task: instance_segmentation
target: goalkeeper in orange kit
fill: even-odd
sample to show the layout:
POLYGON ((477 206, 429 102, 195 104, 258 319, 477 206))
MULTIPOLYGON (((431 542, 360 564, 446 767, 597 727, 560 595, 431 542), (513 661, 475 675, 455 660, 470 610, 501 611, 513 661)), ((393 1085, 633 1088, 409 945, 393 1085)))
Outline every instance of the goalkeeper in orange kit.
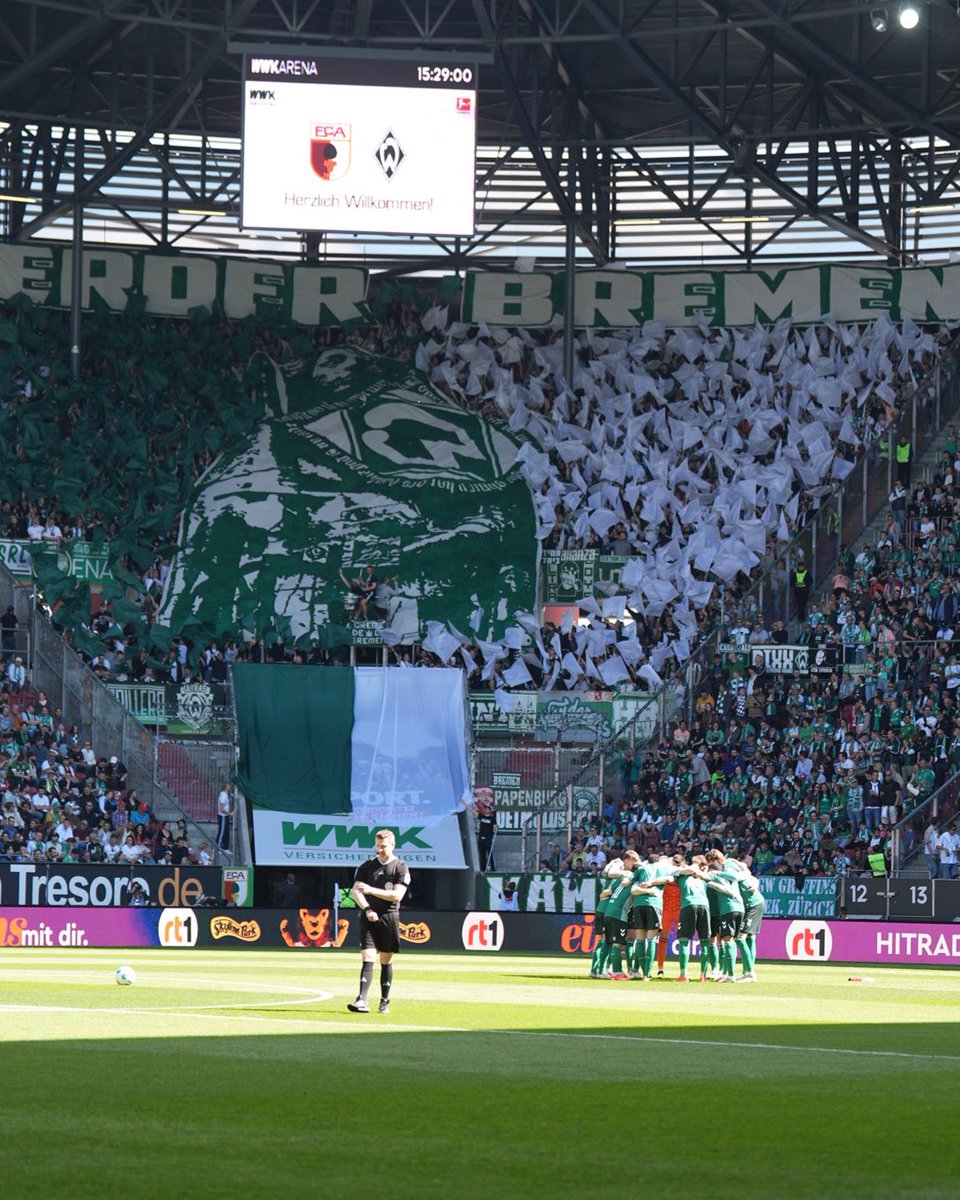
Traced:
POLYGON ((657 978, 664 979, 664 964, 670 935, 673 930, 678 929, 680 906, 680 889, 674 880, 665 885, 663 892, 663 914, 657 949, 657 978))

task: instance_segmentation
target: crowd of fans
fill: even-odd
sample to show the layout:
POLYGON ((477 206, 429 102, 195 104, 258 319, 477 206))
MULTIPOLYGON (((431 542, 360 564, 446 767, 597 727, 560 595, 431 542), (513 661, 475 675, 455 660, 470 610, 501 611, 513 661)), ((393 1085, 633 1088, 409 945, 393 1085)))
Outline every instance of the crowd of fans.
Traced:
MULTIPOLYGON (((0 534, 58 546, 77 538, 110 545, 117 581, 96 624, 89 626, 89 591, 49 576, 40 580, 62 624, 105 679, 179 677, 188 666, 193 678, 218 678, 229 658, 331 663, 344 653, 326 642, 285 646, 275 631, 245 643, 195 629, 180 643, 154 620, 184 506, 197 475, 262 416, 250 359, 259 350, 282 362, 343 342, 417 361, 454 402, 533 436, 519 452, 533 492, 542 546, 601 550, 630 558, 612 595, 584 597, 580 609, 592 624, 536 633, 521 622, 495 641, 430 629, 422 653, 397 648, 396 661, 452 662, 465 666, 474 686, 491 687, 502 699, 512 687, 653 689, 718 618, 718 582, 734 601, 758 573, 769 568, 817 503, 826 485, 845 476, 859 450, 888 426, 902 404, 932 388, 930 374, 949 332, 880 320, 869 325, 794 329, 787 323, 741 331, 700 327, 672 332, 653 322, 630 334, 581 334, 574 377, 569 386, 561 378, 559 330, 515 331, 451 324, 442 308, 420 315, 409 296, 385 305, 376 329, 306 329, 196 315, 187 321, 149 319, 142 313, 89 315, 83 376, 76 382, 68 375, 67 316, 19 300, 0 310, 0 365, 12 380, 0 411, 0 430, 16 459, 0 486, 0 534)), ((377 564, 367 565, 389 596, 403 597, 403 579, 384 581, 377 564)), ((370 600, 346 582, 353 614, 370 600)))
MULTIPOLYGON (((606 859, 628 848, 703 851, 713 847, 747 861, 757 874, 790 874, 797 878, 876 872, 878 851, 889 860, 891 827, 926 801, 960 766, 960 554, 956 551, 960 518, 960 455, 955 428, 948 429, 942 467, 931 480, 894 488, 885 526, 856 553, 842 547, 830 593, 809 608, 807 619, 792 638, 781 620, 768 629, 759 611, 743 608, 731 621, 724 638, 739 649, 715 657, 700 679, 692 723, 681 721, 653 751, 623 757, 620 796, 607 795, 601 825, 582 829, 565 853, 555 844, 543 866, 571 872, 599 871, 606 859), (810 646, 812 663, 824 648, 822 674, 773 673, 765 668, 762 647, 789 642, 810 646)), ((919 849, 924 820, 903 826, 903 855, 919 849)), ((941 805, 941 821, 953 814, 952 799, 941 805)))
POLYGON ((66 727, 59 709, 51 705, 43 692, 14 691, 5 683, 0 710, 0 862, 81 864, 114 863, 122 865, 212 865, 215 856, 208 843, 192 848, 186 821, 160 822, 128 783, 127 767, 116 755, 97 754, 89 740, 83 740, 77 727, 66 727))
MULTIPOLYGON (((69 377, 65 317, 22 300, 0 311, 0 364, 10 381, 0 406, 0 429, 14 456, 0 484, 0 534, 56 548, 77 539, 110 546, 118 585, 92 621, 84 588, 57 594, 57 616, 104 681, 225 682, 233 661, 338 662, 342 652, 323 643, 290 646, 274 633, 250 640, 175 634, 153 623, 182 513, 194 479, 261 415, 248 365, 257 350, 283 361, 341 341, 415 360, 453 402, 533 436, 519 452, 535 503, 542 547, 598 550, 628 559, 619 585, 577 601, 582 623, 541 624, 529 613, 492 642, 431 622, 421 646, 389 648, 399 666, 463 665, 471 688, 490 688, 508 709, 511 689, 656 691, 721 617, 717 584, 724 586, 726 609, 744 616, 726 635, 748 652, 715 661, 696 700, 697 718, 648 759, 630 762, 624 798, 603 814, 607 849, 629 844, 717 845, 757 862, 757 868, 833 874, 859 868, 896 818, 960 763, 951 692, 960 682, 954 589, 960 530, 960 463, 954 434, 934 484, 894 490, 890 518, 876 546, 841 556, 832 599, 811 608, 798 640, 834 645, 856 672, 803 679, 767 675, 748 647, 788 638, 784 626, 768 630, 741 601, 752 578, 778 564, 784 547, 863 448, 885 435, 905 402, 932 396, 934 366, 952 331, 879 321, 867 325, 670 331, 651 322, 631 334, 580 335, 573 381, 562 381, 559 330, 527 332, 449 325, 443 309, 419 316, 412 301, 392 304, 377 330, 283 329, 257 320, 147 320, 143 314, 91 316, 83 378, 69 377)), ((194 854, 130 801, 112 775, 83 759, 82 748, 16 729, 28 750, 2 764, 15 782, 17 761, 36 776, 9 796, 24 825, 4 831, 3 849, 28 855, 171 858, 194 854), (79 833, 64 846, 33 840, 66 814, 79 833)), ((404 584, 370 567, 343 581, 355 617, 386 616, 404 584)))

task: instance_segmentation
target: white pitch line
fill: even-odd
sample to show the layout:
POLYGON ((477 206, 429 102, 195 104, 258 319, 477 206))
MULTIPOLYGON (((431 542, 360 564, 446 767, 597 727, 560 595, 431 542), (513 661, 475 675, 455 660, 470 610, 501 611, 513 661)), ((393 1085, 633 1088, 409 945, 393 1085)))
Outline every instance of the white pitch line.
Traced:
POLYGON ((104 1008, 91 1009, 75 1008, 64 1006, 0 1006, 0 1011, 13 1011, 27 1013, 76 1013, 80 1012, 99 1013, 111 1015, 131 1015, 141 1017, 145 1015, 162 1014, 167 1017, 214 1021, 267 1023, 273 1025, 281 1025, 286 1028, 297 1024, 317 1029, 317 1021, 301 1018, 287 1018, 251 1015, 235 1013, 223 1016, 201 1010, 139 1009, 104 1008))
MULTIPOLYGON (((190 977, 180 976, 174 983, 179 988, 188 988, 193 987, 199 990, 218 990, 222 992, 249 993, 263 992, 268 995, 279 993, 306 994, 309 998, 317 995, 314 989, 306 986, 273 983, 251 982, 239 979, 195 976, 190 977)), ((71 980, 77 979, 98 981, 103 979, 103 971, 71 972, 71 980)), ((139 983, 138 987, 142 990, 151 990, 151 985, 163 988, 169 986, 168 981, 153 977, 148 984, 139 983)), ((0 980, 12 975, 14 982, 24 979, 29 972, 8 973, 0 970, 0 980)), ((34 971, 33 976, 39 975, 44 982, 56 973, 39 971, 34 971)), ((319 993, 325 997, 334 995, 334 993, 319 993)), ((55 981, 62 982, 62 978, 58 974, 55 981)))
POLYGON ((698 1039, 652 1037, 641 1034, 635 1035, 564 1033, 550 1031, 501 1029, 497 1030, 476 1030, 480 1033, 503 1035, 591 1040, 606 1040, 636 1043, 650 1043, 699 1047, 704 1046, 724 1048, 760 1049, 778 1051, 797 1051, 805 1053, 839 1054, 844 1055, 903 1058, 934 1062, 960 1062, 960 1056, 918 1054, 907 1052, 864 1050, 849 1048, 823 1047, 698 1039))
POLYGON ((166 1006, 127 1008, 93 1008, 81 1006, 63 1006, 17 1005, 8 1004, 0 1005, 0 1011, 31 1012, 130 1013, 141 1014, 160 1013, 180 1015, 209 1010, 242 1009, 273 1007, 282 1005, 297 1006, 328 1001, 334 998, 334 993, 322 992, 312 994, 302 998, 288 998, 240 1003, 222 1003, 210 1005, 182 1006, 166 1006))
MULTIPOLYGON (((331 1029, 355 1030, 363 1027, 376 1032, 412 1032, 465 1033, 478 1032, 468 1028, 427 1025, 401 1025, 377 1021, 369 1023, 349 1020, 328 1021, 235 1014, 221 1017, 198 1009, 182 1010, 147 1008, 87 1008, 64 1006, 36 1006, 0 1005, 0 1012, 41 1013, 92 1013, 114 1015, 134 1015, 138 1016, 161 1013, 167 1016, 214 1021, 268 1023, 288 1028, 295 1025, 306 1026, 316 1032, 331 1029)), ((332 994, 325 994, 316 998, 326 1000, 332 998, 332 994)), ((228 1009, 245 1006, 205 1006, 228 1009)))
POLYGON ((342 1020, 332 1021, 277 1018, 235 1014, 223 1018, 205 1010, 210 1009, 220 1010, 325 1001, 333 998, 333 994, 323 993, 302 1001, 282 1000, 252 1004, 204 1006, 185 1010, 162 1008, 89 1008, 74 1006, 0 1005, 0 1012, 45 1013, 81 1012, 116 1015, 145 1015, 161 1013, 167 1016, 221 1021, 281 1024, 288 1028, 293 1025, 305 1025, 314 1030, 365 1028, 377 1032, 429 1032, 585 1040, 594 1040, 698 1047, 731 1048, 752 1050, 791 1051, 806 1053, 907 1059, 929 1062, 960 1063, 960 1056, 919 1054, 908 1052, 865 1050, 850 1048, 803 1046, 789 1044, 654 1037, 641 1034, 635 1035, 568 1033, 535 1030, 485 1029, 429 1025, 400 1025, 389 1023, 342 1020))
POLYGON ((835 1054, 869 1058, 911 1058, 920 1062, 960 1062, 960 1056, 917 1054, 904 1050, 858 1050, 841 1046, 800 1046, 777 1042, 723 1042, 719 1039, 695 1038, 653 1038, 645 1034, 601 1033, 556 1033, 544 1030, 478 1030, 464 1026, 438 1025, 399 1025, 377 1021, 330 1021, 270 1016, 216 1016, 205 1009, 265 1008, 273 1004, 297 1004, 332 1000, 332 991, 299 1001, 288 1000, 264 1001, 252 1004, 205 1004, 192 1009, 148 1008, 84 1008, 50 1004, 0 1004, 1 1013, 102 1013, 139 1016, 161 1013, 168 1016, 197 1016, 201 1020, 245 1021, 273 1025, 307 1025, 315 1031, 332 1030, 355 1030, 361 1028, 382 1033, 470 1033, 527 1038, 572 1038, 586 1042, 612 1042, 680 1046, 713 1046, 718 1049, 796 1051, 806 1054, 835 1054))

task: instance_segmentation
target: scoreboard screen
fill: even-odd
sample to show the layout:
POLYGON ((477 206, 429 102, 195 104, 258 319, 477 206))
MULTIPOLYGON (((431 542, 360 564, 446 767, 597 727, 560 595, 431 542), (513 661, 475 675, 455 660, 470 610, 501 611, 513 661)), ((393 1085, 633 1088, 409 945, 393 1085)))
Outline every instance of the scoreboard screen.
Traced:
POLYGON ((244 59, 241 215, 243 227, 280 230, 453 235, 474 233, 477 65, 410 58, 273 57, 250 54, 244 59))
POLYGON ((855 918, 891 919, 909 921, 944 919, 935 906, 935 885, 927 879, 919 877, 886 878, 857 877, 845 879, 841 903, 846 915, 855 918))

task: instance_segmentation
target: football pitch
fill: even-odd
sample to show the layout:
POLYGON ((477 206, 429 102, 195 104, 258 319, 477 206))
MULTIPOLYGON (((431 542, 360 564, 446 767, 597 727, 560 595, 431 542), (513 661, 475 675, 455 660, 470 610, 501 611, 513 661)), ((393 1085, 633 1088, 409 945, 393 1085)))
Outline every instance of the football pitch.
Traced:
POLYGON ((756 985, 589 980, 587 959, 409 953, 398 956, 390 1014, 377 1015, 378 980, 375 974, 370 1016, 347 1013, 359 977, 357 952, 60 951, 19 949, 0 953, 0 1049, 3 1064, 4 1200, 38 1197, 344 1197, 385 1195, 392 1199, 516 1196, 702 1195, 710 1197, 955 1197, 960 1061, 960 981, 955 971, 759 964, 756 985), (136 968, 137 984, 118 988, 113 969, 122 962, 136 968))

